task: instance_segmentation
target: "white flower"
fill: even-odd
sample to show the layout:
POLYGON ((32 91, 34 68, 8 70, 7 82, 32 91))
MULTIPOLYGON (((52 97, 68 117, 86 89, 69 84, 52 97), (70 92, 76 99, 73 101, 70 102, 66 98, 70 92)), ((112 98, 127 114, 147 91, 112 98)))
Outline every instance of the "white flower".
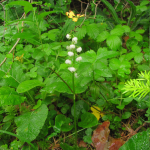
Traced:
POLYGON ((73 44, 77 44, 77 39, 78 41, 77 37, 74 37, 72 40, 73 44))
POLYGON ((68 47, 67 45, 66 49, 69 50, 71 50, 69 45, 68 47))
POLYGON ((68 70, 71 72, 75 72, 77 70, 73 67, 68 67, 68 70))
POLYGON ((78 52, 81 52, 82 50, 82 48, 80 47, 79 48, 78 47, 76 51, 78 52))
POLYGON ((67 64, 71 64, 71 61, 67 59, 65 62, 67 64))
POLYGON ((73 43, 71 46, 70 44, 70 49, 74 49, 75 47, 75 45, 73 43))
POLYGON ((82 59, 82 57, 80 56, 76 58, 76 61, 81 61, 82 59))
POLYGON ((67 34, 66 37, 67 39, 71 39, 71 35, 69 34, 67 34))
POLYGON ((69 56, 73 56, 75 54, 72 52, 68 52, 68 54, 69 56))

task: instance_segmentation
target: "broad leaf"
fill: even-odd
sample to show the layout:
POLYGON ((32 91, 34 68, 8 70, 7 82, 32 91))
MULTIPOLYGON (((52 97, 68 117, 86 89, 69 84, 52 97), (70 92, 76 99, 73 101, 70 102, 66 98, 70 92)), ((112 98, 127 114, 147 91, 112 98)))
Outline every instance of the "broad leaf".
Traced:
POLYGON ((80 127, 87 128, 92 127, 98 124, 98 121, 96 117, 92 114, 88 112, 87 112, 81 115, 81 122, 78 123, 79 128, 80 127))
POLYGON ((149 138, 150 133, 150 129, 146 130, 148 131, 144 131, 136 134, 129 139, 123 146, 118 149, 121 150, 149 150, 150 146, 150 141, 149 143, 150 136, 149 138))
POLYGON ((107 31, 103 31, 103 32, 99 34, 97 38, 97 42, 101 42, 105 40, 106 40, 109 35, 109 32, 107 31))
POLYGON ((121 47, 122 43, 120 39, 117 35, 111 35, 107 38, 106 42, 110 49, 115 50, 117 50, 121 47))
POLYGON ((18 94, 15 90, 15 89, 8 87, 1 87, 0 90, 0 105, 14 105, 21 104, 23 101, 24 103, 25 97, 22 96, 18 94))
POLYGON ((38 80, 27 80, 19 84, 18 88, 17 89, 18 94, 19 93, 23 93, 30 90, 31 89, 38 86, 43 86, 43 83, 38 80))
POLYGON ((80 27, 76 28, 77 33, 76 31, 75 36, 76 38, 77 36, 78 40, 84 39, 82 38, 85 37, 87 31, 86 30, 86 26, 81 26, 83 27, 79 28, 80 27))
POLYGON ((97 24, 93 23, 93 24, 88 25, 86 29, 87 30, 87 34, 93 39, 96 39, 99 33, 99 28, 98 30, 97 24))
POLYGON ((30 142, 34 140, 38 135, 44 124, 48 114, 48 110, 47 106, 43 104, 44 105, 42 105, 36 110, 32 112, 28 112, 15 118, 15 122, 17 126, 18 127, 16 131, 18 136, 20 136, 24 138, 24 140, 30 142))

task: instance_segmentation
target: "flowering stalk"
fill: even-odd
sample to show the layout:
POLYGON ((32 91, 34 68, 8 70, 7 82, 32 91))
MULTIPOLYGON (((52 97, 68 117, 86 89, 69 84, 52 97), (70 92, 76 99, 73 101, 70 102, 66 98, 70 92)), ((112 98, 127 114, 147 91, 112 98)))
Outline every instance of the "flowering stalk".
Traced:
MULTIPOLYGON (((68 55, 70 58, 72 57, 73 64, 71 61, 72 60, 67 59, 65 62, 66 64, 71 65, 73 66, 69 67, 68 66, 68 70, 72 73, 72 79, 73 91, 72 89, 73 93, 74 109, 74 116, 75 132, 75 145, 77 150, 77 129, 76 116, 76 112, 75 97, 76 99, 75 94, 75 77, 79 77, 76 75, 78 74, 74 72, 76 71, 75 65, 75 61, 80 62, 82 59, 82 57, 80 56, 76 58, 76 55, 74 54, 79 53, 82 51, 82 48, 80 47, 76 49, 74 48, 76 47, 75 44, 77 44, 77 39, 78 41, 77 37, 73 37, 75 38, 72 38, 72 43, 71 45, 66 47, 67 50, 69 50, 68 55)), ((71 39, 71 35, 69 34, 67 34, 66 37, 67 39, 71 39)))

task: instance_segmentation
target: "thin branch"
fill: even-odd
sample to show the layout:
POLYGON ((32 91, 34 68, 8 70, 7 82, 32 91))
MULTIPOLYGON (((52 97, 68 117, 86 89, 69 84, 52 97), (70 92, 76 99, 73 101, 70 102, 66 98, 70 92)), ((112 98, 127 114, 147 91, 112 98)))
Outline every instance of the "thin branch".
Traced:
POLYGON ((55 73, 62 81, 66 84, 73 94, 73 91, 70 87, 66 82, 66 81, 63 80, 58 73, 56 73, 53 69, 49 68, 49 69, 55 73))
POLYGON ((88 15, 86 15, 88 7, 89 7, 89 3, 88 3, 86 8, 85 11, 85 17, 83 21, 80 26, 80 28, 86 19, 86 16, 88 15))

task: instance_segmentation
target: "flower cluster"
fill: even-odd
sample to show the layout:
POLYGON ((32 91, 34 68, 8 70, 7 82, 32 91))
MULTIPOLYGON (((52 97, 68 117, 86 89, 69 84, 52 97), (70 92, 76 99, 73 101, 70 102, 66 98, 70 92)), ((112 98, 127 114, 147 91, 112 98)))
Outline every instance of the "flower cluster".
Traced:
MULTIPOLYGON (((75 53, 75 52, 79 53, 83 50, 82 49, 81 47, 78 47, 77 50, 75 44, 77 44, 78 38, 77 37, 73 37, 72 40, 72 44, 71 45, 66 47, 66 48, 68 51, 68 56, 69 56, 71 57, 69 58, 74 57, 74 61, 75 60, 78 62, 80 62, 82 59, 82 57, 80 56, 75 59, 75 53)), ((77 70, 73 67, 68 67, 68 69, 70 72, 74 72, 77 70)), ((72 63, 72 61, 68 59, 65 61, 66 64, 71 65, 72 63)), ((69 41, 71 39, 71 35, 69 34, 67 34, 66 37, 69 41)), ((77 74, 76 75, 77 77, 77 74)))

